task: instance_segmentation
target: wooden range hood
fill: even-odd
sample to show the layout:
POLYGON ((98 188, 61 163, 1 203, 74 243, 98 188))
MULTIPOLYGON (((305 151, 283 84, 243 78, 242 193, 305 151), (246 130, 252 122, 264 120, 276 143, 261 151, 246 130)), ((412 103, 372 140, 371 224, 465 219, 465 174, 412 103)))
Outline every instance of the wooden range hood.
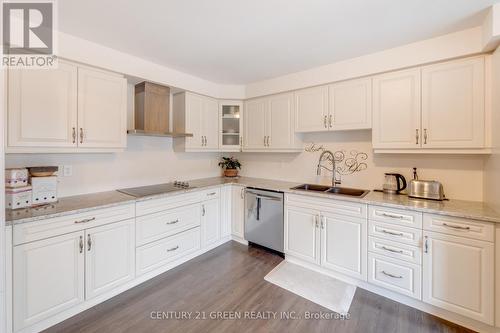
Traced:
POLYGON ((192 137, 192 134, 184 133, 176 133, 170 131, 170 88, 168 87, 149 82, 143 82, 135 85, 135 97, 134 114, 135 116, 134 129, 126 131, 129 135, 146 136, 181 137, 192 137))

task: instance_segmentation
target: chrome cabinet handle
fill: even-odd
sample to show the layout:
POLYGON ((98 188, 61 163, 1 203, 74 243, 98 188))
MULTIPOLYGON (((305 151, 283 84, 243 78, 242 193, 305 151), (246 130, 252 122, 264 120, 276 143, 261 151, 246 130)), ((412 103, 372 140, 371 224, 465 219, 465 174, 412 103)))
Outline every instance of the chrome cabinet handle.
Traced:
POLYGON ((333 115, 329 115, 329 127, 331 128, 333 125, 333 115))
POLYGON ((84 133, 83 128, 80 128, 80 142, 82 145, 84 137, 84 133))
POLYGON ((267 146, 270 147, 270 136, 267 136, 267 146))
POLYGON ((428 253, 428 236, 424 236, 425 240, 424 251, 424 253, 428 253))
POLYGON ((453 225, 448 224, 443 222, 443 226, 455 229, 464 230, 470 230, 470 227, 465 227, 453 225))
POLYGON ((95 220, 97 218, 93 217, 91 218, 89 218, 81 220, 74 221, 75 224, 87 223, 95 220))
POLYGON ((384 271, 381 271, 383 274, 392 278, 396 278, 399 279, 403 278, 403 276, 399 276, 388 273, 383 270, 384 271))
POLYGON ((315 215, 314 219, 315 227, 318 228, 319 226, 319 216, 317 215, 315 215))
POLYGON ((72 129, 72 143, 76 143, 76 129, 74 126, 72 129))
POLYGON ((381 248, 385 250, 390 252, 403 254, 403 251, 401 250, 397 250, 389 248, 385 246, 381 246, 381 248))
POLYGON ((79 252, 82 253, 83 253, 84 244, 83 243, 83 236, 80 236, 79 239, 79 252))
POLYGON ((205 205, 202 205, 202 216, 205 216, 206 210, 205 209, 205 205))
POLYGON ((92 246, 92 242, 90 234, 88 234, 87 241, 87 246, 88 246, 87 250, 90 251, 92 246))
POLYGON ((397 236, 401 236, 401 237, 405 235, 402 233, 397 233, 388 231, 384 229, 382 229, 381 232, 392 235, 397 236))
POLYGON ((167 249, 167 252, 171 252, 176 250, 180 248, 179 247, 178 245, 172 248, 167 249))
POLYGON ((176 220, 168 222, 166 222, 167 225, 171 225, 175 224, 179 222, 179 219, 176 219, 176 220))
POLYGON ((416 143, 418 146, 419 142, 419 129, 416 129, 416 143))
POLYGON ((395 214, 387 213, 381 213, 381 215, 386 217, 398 219, 403 219, 404 217, 405 216, 395 214))
POLYGON ((424 144, 427 144, 427 129, 424 129, 424 144))
POLYGON ((245 188, 242 188, 240 194, 241 199, 244 199, 244 194, 245 188))
POLYGON ((324 229, 326 222, 325 223, 325 218, 326 217, 322 216, 321 217, 320 223, 321 229, 324 229))
POLYGON ((204 136, 205 138, 205 146, 207 146, 208 140, 206 136, 204 136))
POLYGON ((264 136, 264 146, 266 146, 266 136, 264 136))
POLYGON ((325 129, 326 128, 328 128, 327 123, 327 115, 325 115, 323 121, 325 129))
POLYGON ((216 192, 210 192, 212 193, 208 193, 207 196, 211 196, 216 195, 216 192))

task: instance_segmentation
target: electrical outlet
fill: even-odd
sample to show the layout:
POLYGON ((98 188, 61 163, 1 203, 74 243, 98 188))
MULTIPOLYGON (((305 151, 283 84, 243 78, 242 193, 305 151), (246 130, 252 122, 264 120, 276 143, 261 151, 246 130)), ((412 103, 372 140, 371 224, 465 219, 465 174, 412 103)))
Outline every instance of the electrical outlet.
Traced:
POLYGON ((63 168, 63 175, 64 177, 68 177, 72 176, 73 172, 72 167, 72 165, 64 165, 63 168))

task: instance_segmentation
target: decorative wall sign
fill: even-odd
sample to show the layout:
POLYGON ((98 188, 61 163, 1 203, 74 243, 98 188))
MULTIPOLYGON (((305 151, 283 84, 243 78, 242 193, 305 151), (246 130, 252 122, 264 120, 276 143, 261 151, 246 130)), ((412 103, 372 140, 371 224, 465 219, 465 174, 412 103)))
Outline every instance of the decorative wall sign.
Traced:
MULTIPOLYGON (((334 158, 337 172, 342 175, 350 175, 356 172, 359 172, 367 169, 367 163, 365 162, 368 158, 367 154, 356 150, 352 150, 348 152, 345 150, 340 150, 333 153, 334 158)), ((312 153, 328 151, 326 150, 323 145, 318 145, 314 143, 311 143, 305 146, 305 152, 312 153)), ((325 155, 324 160, 330 160, 330 162, 333 166, 333 162, 329 155, 325 155)))

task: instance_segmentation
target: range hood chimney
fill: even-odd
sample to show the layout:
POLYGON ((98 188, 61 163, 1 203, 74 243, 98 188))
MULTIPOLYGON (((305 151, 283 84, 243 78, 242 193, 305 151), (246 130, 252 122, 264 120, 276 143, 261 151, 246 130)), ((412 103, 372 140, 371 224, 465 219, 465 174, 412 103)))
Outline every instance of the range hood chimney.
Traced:
POLYGON ((192 134, 170 132, 170 88, 149 82, 143 82, 135 85, 135 108, 134 112, 135 116, 135 129, 126 131, 129 135, 150 136, 179 137, 192 137, 192 134))

